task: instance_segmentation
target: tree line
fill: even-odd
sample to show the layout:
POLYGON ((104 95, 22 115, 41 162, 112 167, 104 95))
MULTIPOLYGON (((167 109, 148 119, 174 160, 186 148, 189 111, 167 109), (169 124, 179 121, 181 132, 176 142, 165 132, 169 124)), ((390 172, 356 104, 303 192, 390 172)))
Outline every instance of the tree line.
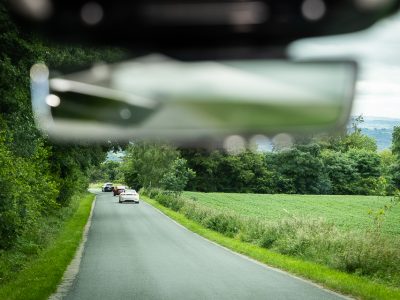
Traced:
POLYGON ((295 194, 342 194, 373 195, 392 195, 396 189, 400 188, 399 166, 400 158, 400 126, 394 129, 392 150, 384 150, 378 154, 375 140, 361 133, 361 130, 356 123, 363 120, 359 118, 348 132, 342 135, 332 136, 326 135, 306 138, 298 141, 291 147, 287 149, 274 149, 273 151, 264 153, 249 151, 236 155, 231 155, 218 151, 209 152, 196 149, 182 149, 181 153, 188 163, 188 167, 196 171, 196 176, 189 180, 186 189, 194 191, 215 192, 287 193, 295 194))
POLYGON ((127 148, 125 157, 120 169, 126 182, 137 189, 150 187, 176 191, 186 190, 208 192, 271 193, 306 194, 391 195, 400 187, 400 127, 394 128, 392 149, 378 152, 375 140, 363 134, 359 126, 363 120, 361 116, 354 119, 351 127, 344 134, 334 135, 322 135, 300 138, 289 148, 275 148, 269 152, 247 151, 234 155, 218 150, 211 151, 198 148, 175 148, 169 145, 137 141, 130 144, 127 148))

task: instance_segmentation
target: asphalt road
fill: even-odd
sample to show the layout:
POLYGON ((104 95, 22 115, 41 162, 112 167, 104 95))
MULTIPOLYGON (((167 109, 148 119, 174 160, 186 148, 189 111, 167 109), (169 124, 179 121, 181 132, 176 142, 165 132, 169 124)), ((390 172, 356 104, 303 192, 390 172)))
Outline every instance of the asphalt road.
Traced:
POLYGON ((158 211, 142 201, 138 204, 119 204, 117 197, 112 197, 112 193, 100 193, 98 196, 87 241, 78 274, 65 299, 97 299, 174 299, 293 299, 344 299, 339 295, 329 292, 307 282, 267 267, 240 256, 214 244, 183 228, 158 211))

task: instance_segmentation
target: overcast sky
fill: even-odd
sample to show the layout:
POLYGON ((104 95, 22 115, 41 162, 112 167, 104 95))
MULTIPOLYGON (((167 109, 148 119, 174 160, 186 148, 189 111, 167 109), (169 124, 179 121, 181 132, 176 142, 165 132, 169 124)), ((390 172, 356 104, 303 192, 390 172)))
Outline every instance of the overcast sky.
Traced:
POLYGON ((353 110, 353 115, 375 116, 393 118, 400 118, 400 12, 393 16, 377 23, 372 27, 364 31, 350 34, 327 37, 305 39, 295 42, 289 46, 288 51, 289 55, 295 58, 348 58, 356 60, 360 66, 360 73, 356 88, 356 95, 353 110))

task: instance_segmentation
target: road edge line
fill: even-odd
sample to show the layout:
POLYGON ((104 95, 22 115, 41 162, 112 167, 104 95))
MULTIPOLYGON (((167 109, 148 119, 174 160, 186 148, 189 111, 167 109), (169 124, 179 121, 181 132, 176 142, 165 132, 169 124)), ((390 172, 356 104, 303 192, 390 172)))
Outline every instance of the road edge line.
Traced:
POLYGON ((61 300, 65 296, 66 296, 73 284, 78 273, 79 273, 80 265, 88 236, 89 230, 91 226, 92 218, 97 198, 97 193, 92 203, 92 204, 90 213, 82 234, 82 239, 77 249, 73 258, 68 266, 65 271, 56 291, 51 295, 49 296, 48 300, 61 300))

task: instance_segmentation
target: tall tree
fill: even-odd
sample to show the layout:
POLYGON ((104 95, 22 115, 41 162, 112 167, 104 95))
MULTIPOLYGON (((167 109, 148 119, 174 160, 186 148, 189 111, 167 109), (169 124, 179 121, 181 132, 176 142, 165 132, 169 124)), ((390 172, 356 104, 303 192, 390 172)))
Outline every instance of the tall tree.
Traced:
POLYGON ((122 169, 126 183, 134 188, 139 189, 142 187, 148 188, 150 187, 172 189, 176 190, 185 188, 188 179, 192 175, 187 166, 186 160, 181 158, 178 150, 170 145, 160 143, 140 141, 135 141, 127 147, 122 169))
POLYGON ((395 188, 400 189, 400 126, 395 126, 393 131, 392 140, 392 152, 394 156, 395 157, 394 162, 391 168, 392 174, 392 183, 394 184, 395 188))

